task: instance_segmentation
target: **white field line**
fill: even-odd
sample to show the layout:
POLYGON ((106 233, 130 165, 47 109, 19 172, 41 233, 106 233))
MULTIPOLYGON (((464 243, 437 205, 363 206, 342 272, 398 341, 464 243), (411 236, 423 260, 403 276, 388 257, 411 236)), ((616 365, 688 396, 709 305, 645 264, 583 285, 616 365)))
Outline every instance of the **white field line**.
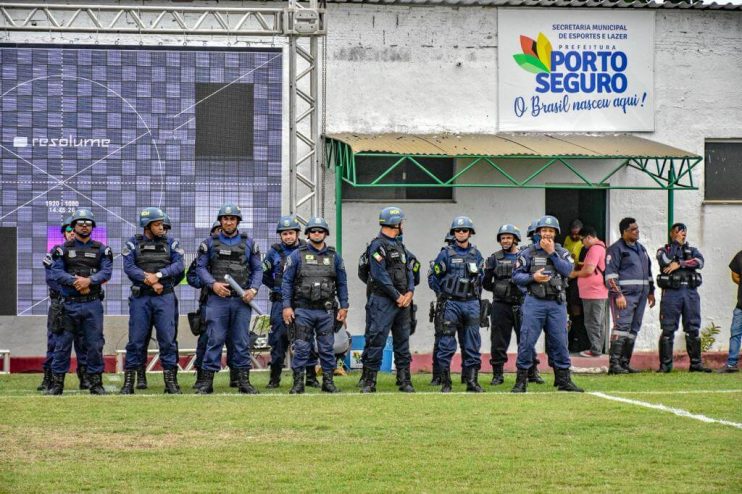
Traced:
POLYGON ((742 430, 742 423, 733 422, 721 419, 714 419, 701 414, 695 414, 685 410, 658 404, 609 395, 599 392, 592 392, 588 395, 596 396, 605 399, 661 411, 668 412, 681 417, 689 418, 708 423, 716 423, 736 428, 742 430))

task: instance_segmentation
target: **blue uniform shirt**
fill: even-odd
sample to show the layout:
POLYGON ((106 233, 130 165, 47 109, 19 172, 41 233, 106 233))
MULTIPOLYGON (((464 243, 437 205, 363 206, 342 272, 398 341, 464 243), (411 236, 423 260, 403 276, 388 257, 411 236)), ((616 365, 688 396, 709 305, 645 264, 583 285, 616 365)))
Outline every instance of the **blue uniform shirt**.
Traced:
MULTIPOLYGON (((283 303, 283 308, 288 308, 292 307, 293 300, 294 282, 296 278, 297 271, 301 263, 301 258, 298 248, 287 258, 283 276, 283 280, 281 288, 283 303)), ((341 308, 348 309, 349 303, 347 276, 343 261, 339 253, 336 253, 334 257, 334 264, 336 275, 336 287, 338 300, 341 308)), ((316 249, 311 242, 307 242, 307 249, 318 254, 324 254, 327 250, 327 244, 320 250, 316 249)))
MULTIPOLYGON (((122 250, 123 266, 125 273, 134 285, 140 286, 144 284, 144 271, 136 265, 138 240, 135 235, 125 242, 125 246, 122 250)), ((162 273, 163 278, 170 277, 175 285, 181 279, 185 268, 183 255, 184 251, 179 247, 179 241, 166 237, 166 240, 170 247, 170 265, 159 271, 162 273)))
POLYGON ((645 248, 638 242, 632 245, 627 244, 623 239, 619 239, 607 249, 606 259, 605 282, 610 291, 614 296, 624 292, 629 293, 641 292, 645 286, 649 286, 650 293, 654 292, 654 285, 652 277, 651 260, 645 248))
POLYGON ((45 279, 46 283, 50 290, 56 292, 61 293, 61 288, 60 284, 53 279, 52 274, 51 268, 54 262, 53 257, 56 249, 60 247, 59 245, 55 245, 45 256, 42 262, 44 266, 45 270, 45 279))
MULTIPOLYGON (((547 253, 541 247, 537 247, 533 251, 530 247, 524 249, 519 252, 513 273, 512 279, 515 284, 521 287, 527 287, 535 282, 533 276, 530 272, 532 258, 534 253, 543 254, 547 253)), ((566 279, 573 270, 573 265, 570 253, 559 244, 555 244, 555 250, 549 257, 557 272, 566 279)))
MULTIPOLYGON (((386 268, 386 257, 383 255, 374 256, 375 253, 381 253, 380 248, 383 248, 384 243, 393 243, 398 245, 401 251, 405 253, 405 257, 409 255, 403 244, 396 238, 391 238, 380 232, 378 236, 369 244, 368 251, 370 256, 369 261, 370 275, 376 285, 382 289, 392 300, 397 300, 402 294, 393 285, 391 278, 386 268)), ((411 269, 407 269, 407 291, 414 292, 414 275, 411 269)), ((406 264, 408 259, 404 259, 406 264)))
MULTIPOLYGON (((66 271, 63 256, 67 248, 63 245, 57 247, 54 252, 54 261, 50 269, 52 279, 60 285, 60 290, 63 296, 68 297, 72 297, 79 296, 79 292, 72 286, 76 277, 66 271)), ((112 253, 110 248, 100 243, 100 248, 101 252, 99 270, 90 276, 91 285, 101 285, 111 279, 112 275, 112 253)), ((87 242, 82 242, 76 238, 73 240, 74 246, 79 248, 86 246, 87 242)), ((89 237, 88 242, 92 241, 89 237)))
MULTIPOLYGON (((263 271, 259 248, 252 238, 248 237, 246 240, 246 264, 250 270, 249 287, 257 291, 261 285, 263 271)), ((211 288, 216 280, 214 278, 208 270, 209 262, 213 248, 213 238, 210 236, 201 243, 196 265, 197 267, 196 273, 204 285, 211 288)), ((221 231, 219 234, 220 241, 226 245, 231 246, 239 245, 242 240, 240 233, 237 229, 232 237, 228 237, 221 231)), ((223 279, 218 281, 225 282, 223 279)))
POLYGON ((657 258, 660 268, 663 269, 676 259, 679 263, 681 268, 686 269, 692 269, 699 270, 703 268, 704 264, 704 257, 697 248, 691 246, 679 244, 678 242, 674 241, 657 250, 657 258), (690 250, 691 259, 685 259, 684 248, 690 250))
MULTIPOLYGON (((431 272, 428 277, 428 283, 430 288, 439 296, 442 290, 440 283, 445 274, 451 270, 450 258, 448 250, 448 246, 442 248, 438 255, 431 265, 431 272)), ((483 276, 483 268, 484 260, 481 254, 474 244, 469 243, 469 247, 465 248, 458 245, 458 242, 451 245, 456 253, 463 256, 473 250, 477 265, 479 268, 478 280, 480 288, 483 276)))
MULTIPOLYGON (((272 245, 266 254, 263 265, 263 270, 262 283, 269 288, 274 293, 281 293, 282 288, 280 284, 276 284, 275 281, 281 273, 278 271, 283 269, 281 262, 282 258, 281 253, 272 245)), ((304 245, 304 241, 298 239, 293 245, 289 246, 281 242, 279 248, 283 250, 283 254, 287 257, 289 256, 302 245, 304 245)))

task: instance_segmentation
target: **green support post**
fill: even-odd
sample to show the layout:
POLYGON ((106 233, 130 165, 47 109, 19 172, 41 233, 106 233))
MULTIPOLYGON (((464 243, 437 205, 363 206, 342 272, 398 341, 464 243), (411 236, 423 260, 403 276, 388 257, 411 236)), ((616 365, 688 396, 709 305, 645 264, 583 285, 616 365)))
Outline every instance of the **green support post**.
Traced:
POLYGON ((338 164, 335 168, 335 185, 336 223, 335 227, 336 233, 336 244, 335 246, 338 253, 342 256, 342 187, 344 168, 342 160, 338 160, 338 164))
POLYGON ((671 164, 669 169, 668 182, 668 201, 667 206, 668 210, 667 214, 668 222, 667 230, 668 234, 668 241, 670 241, 670 229, 674 222, 674 187, 675 177, 674 164, 671 164))

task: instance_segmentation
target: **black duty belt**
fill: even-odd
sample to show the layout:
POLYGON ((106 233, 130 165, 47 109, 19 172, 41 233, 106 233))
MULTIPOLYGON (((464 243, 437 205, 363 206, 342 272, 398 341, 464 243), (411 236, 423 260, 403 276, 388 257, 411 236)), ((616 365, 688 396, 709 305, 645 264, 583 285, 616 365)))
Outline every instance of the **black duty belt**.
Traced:
POLYGON ((72 296, 64 297, 63 299, 65 303, 84 303, 101 300, 100 293, 94 295, 78 296, 72 296))
POLYGON ((466 302, 466 301, 479 300, 479 297, 474 296, 468 297, 462 297, 450 295, 443 295, 443 298, 447 300, 459 301, 466 302))
POLYGON ((271 302, 275 302, 282 301, 283 299, 282 294, 278 292, 271 292, 269 296, 270 303, 271 302))

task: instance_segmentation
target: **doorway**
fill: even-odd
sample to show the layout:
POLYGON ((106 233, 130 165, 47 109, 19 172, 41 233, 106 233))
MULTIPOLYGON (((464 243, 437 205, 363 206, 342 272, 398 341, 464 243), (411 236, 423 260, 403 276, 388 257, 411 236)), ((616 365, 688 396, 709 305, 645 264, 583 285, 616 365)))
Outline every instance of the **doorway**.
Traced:
MULTIPOLYGON (((607 190, 565 189, 545 189, 545 208, 546 214, 554 216, 558 219, 561 229, 560 243, 564 245, 564 239, 570 234, 570 225, 575 219, 579 219, 583 224, 594 227, 600 239, 606 240, 607 208, 607 190)), ((585 329, 581 303, 575 282, 570 282, 567 292, 570 325, 568 338, 570 352, 579 352, 590 349, 590 343, 585 329)), ((584 259, 584 248, 582 256, 584 259)))

